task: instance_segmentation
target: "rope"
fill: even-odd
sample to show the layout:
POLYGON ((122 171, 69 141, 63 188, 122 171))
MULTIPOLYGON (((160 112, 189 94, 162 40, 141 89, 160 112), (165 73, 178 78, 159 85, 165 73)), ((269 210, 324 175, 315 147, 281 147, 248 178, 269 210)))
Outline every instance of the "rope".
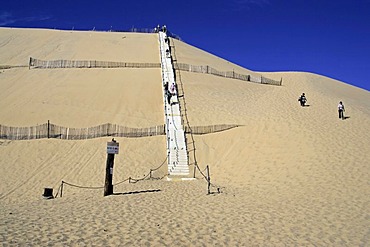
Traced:
MULTIPOLYGON (((186 107, 186 103, 184 90, 183 83, 181 77, 180 69, 178 69, 174 71, 174 73, 178 72, 178 80, 180 84, 182 93, 182 100, 184 108, 184 114, 183 116, 185 117, 186 123, 190 130, 190 135, 192 140, 193 152, 193 158, 196 166, 197 164, 197 162, 195 150, 196 150, 195 146, 195 142, 192 129, 189 121, 186 107)), ((171 53, 173 50, 173 56, 175 59, 176 66, 178 63, 177 64, 176 48, 172 39, 171 41, 173 49, 171 49, 171 53)), ((194 178, 195 176, 195 170, 194 172, 194 178)), ((199 167, 198 168, 199 170, 199 167)))
POLYGON ((208 179, 206 175, 205 176, 204 171, 207 169, 205 168, 202 172, 200 169, 198 165, 199 164, 195 164, 195 165, 203 177, 207 182, 209 182, 210 186, 215 187, 213 188, 217 188, 218 193, 221 193, 220 189, 222 189, 220 188, 224 189, 227 187, 217 185, 208 181, 208 179))
POLYGON ((121 184, 129 180, 131 178, 128 178, 124 180, 114 184, 112 185, 115 186, 121 184))
POLYGON ((63 183, 63 181, 59 186, 59 187, 55 196, 54 195, 54 199, 55 197, 56 199, 59 194, 59 192, 63 183))
MULTIPOLYGON (((197 168, 202 176, 208 181, 207 177, 200 169, 197 163, 195 163, 196 168, 197 168)), ((204 170, 205 170, 205 169, 204 168, 204 170)))
MULTIPOLYGON (((161 164, 161 165, 156 168, 152 169, 150 169, 150 172, 146 175, 143 178, 139 179, 132 178, 130 177, 114 184, 111 186, 116 186, 123 183, 127 181, 129 181, 129 183, 136 183, 143 180, 147 179, 149 177, 152 179, 160 180, 166 177, 169 174, 165 174, 164 176, 157 178, 152 178, 151 176, 152 172, 157 170, 161 168, 165 163, 167 159, 167 155, 165 159, 161 164)), ((104 186, 84 186, 73 184, 68 182, 62 181, 61 185, 59 186, 56 195, 55 194, 54 198, 57 198, 61 189, 63 185, 64 184, 68 185, 72 187, 83 189, 102 189, 106 187, 104 186)))
POLYGON ((73 184, 63 181, 62 181, 63 183, 73 187, 84 189, 103 189, 104 187, 105 186, 93 187, 95 186, 90 187, 86 186, 82 186, 73 184))
POLYGON ((154 169, 150 169, 153 171, 156 171, 157 170, 163 166, 167 160, 167 155, 165 159, 160 166, 154 169))

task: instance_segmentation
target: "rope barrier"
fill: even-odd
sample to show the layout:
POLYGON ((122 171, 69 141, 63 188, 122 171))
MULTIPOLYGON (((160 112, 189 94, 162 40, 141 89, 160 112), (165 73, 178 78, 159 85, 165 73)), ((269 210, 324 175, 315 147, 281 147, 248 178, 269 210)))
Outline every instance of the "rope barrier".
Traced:
POLYGON ((209 184, 211 186, 214 188, 217 188, 217 193, 221 193, 221 189, 220 191, 221 188, 224 189, 227 187, 220 186, 210 182, 210 180, 209 182, 210 177, 208 178, 204 173, 205 170, 207 170, 207 166, 202 172, 200 169, 198 165, 199 164, 194 164, 199 171, 200 173, 203 177, 209 184))
POLYGON ((103 186, 96 186, 98 187, 91 186, 93 187, 83 186, 76 185, 63 181, 61 182, 72 187, 74 187, 84 189, 102 189, 105 187, 103 186))
POLYGON ((131 178, 128 178, 124 180, 114 184, 112 185, 115 186, 121 184, 129 180, 131 178))
POLYGON ((63 183, 62 181, 62 183, 59 187, 55 196, 53 197, 56 198, 57 198, 58 195, 60 190, 63 183))
MULTIPOLYGON (((187 126, 190 130, 190 135, 192 140, 193 150, 193 158, 196 165, 197 163, 195 151, 195 149, 196 151, 194 138, 188 117, 185 97, 183 84, 180 71, 180 70, 175 68, 178 66, 176 52, 176 48, 172 39, 170 42, 173 44, 172 47, 174 49, 170 49, 171 55, 174 58, 173 63, 174 72, 174 76, 177 77, 177 84, 180 84, 181 88, 182 95, 181 100, 184 110, 184 114, 180 114, 185 118, 187 126), (178 73, 178 78, 177 76, 178 73)), ((194 170, 194 179, 195 177, 195 168, 194 170)), ((188 152, 190 152, 189 149, 190 148, 187 148, 188 152)), ((178 97, 179 101, 179 105, 180 104, 180 100, 178 97)), ((177 93, 179 94, 179 90, 177 93)))
MULTIPOLYGON (((167 159, 167 155, 164 161, 163 161, 161 165, 156 168, 152 169, 150 169, 150 172, 142 178, 141 179, 137 179, 130 177, 114 184, 112 185, 115 186, 116 186, 123 183, 127 181, 129 181, 129 183, 136 183, 143 180, 147 179, 148 177, 151 179, 153 179, 160 180, 164 178, 169 174, 165 174, 164 176, 157 178, 153 178, 152 176, 152 172, 155 171, 159 170, 165 163, 167 159)), ((62 197, 62 193, 64 184, 73 187, 81 189, 104 189, 104 186, 83 186, 70 183, 62 180, 61 184, 58 188, 57 192, 54 197, 55 198, 57 198, 60 192, 60 197, 62 197)))
POLYGON ((160 166, 154 169, 150 169, 153 171, 156 171, 157 170, 163 166, 167 160, 167 155, 165 159, 160 166))
POLYGON ((132 183, 136 183, 136 182, 144 180, 149 177, 151 179, 155 179, 159 180, 162 179, 168 175, 169 174, 165 174, 163 177, 159 178, 153 178, 152 176, 152 172, 157 170, 162 167, 165 163, 167 159, 167 155, 165 159, 160 166, 154 169, 150 169, 149 173, 146 175, 144 175, 144 177, 140 179, 131 178, 130 176, 129 180, 130 184, 132 179, 133 180, 135 181, 132 183))

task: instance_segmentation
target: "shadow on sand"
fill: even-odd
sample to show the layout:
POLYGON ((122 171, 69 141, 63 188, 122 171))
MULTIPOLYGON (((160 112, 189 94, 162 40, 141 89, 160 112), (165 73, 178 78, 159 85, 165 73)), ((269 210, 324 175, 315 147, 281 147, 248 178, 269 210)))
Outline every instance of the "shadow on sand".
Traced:
POLYGON ((126 195, 137 194, 148 193, 161 192, 161 190, 160 189, 157 189, 153 190, 144 190, 140 191, 124 192, 114 193, 111 195, 126 195))
POLYGON ((342 119, 345 120, 350 118, 350 116, 346 116, 342 119))

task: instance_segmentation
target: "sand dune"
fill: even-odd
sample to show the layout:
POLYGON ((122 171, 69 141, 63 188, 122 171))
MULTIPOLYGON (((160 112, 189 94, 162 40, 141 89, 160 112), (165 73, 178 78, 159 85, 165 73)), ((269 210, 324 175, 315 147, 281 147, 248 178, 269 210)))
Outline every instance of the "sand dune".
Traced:
MULTIPOLYGON (((209 65, 221 71, 234 71, 245 74, 252 73, 278 80, 283 77, 283 86, 270 86, 196 73, 180 72, 187 112, 190 125, 237 124, 241 126, 227 131, 194 137, 197 160, 201 169, 210 166, 211 180, 223 193, 207 195, 206 182, 197 171, 197 181, 186 182, 159 180, 142 181, 134 184, 123 183, 115 187, 116 196, 103 197, 103 190, 84 190, 66 186, 63 197, 46 201, 40 197, 45 187, 58 188, 62 180, 85 186, 103 186, 106 157, 105 147, 110 138, 74 141, 44 139, 24 141, 0 140, 0 235, 3 246, 34 245, 132 245, 136 246, 149 245, 212 246, 216 245, 269 246, 366 246, 370 244, 369 191, 370 165, 370 96, 369 92, 329 78, 309 73, 296 72, 260 73, 250 71, 179 41, 173 41, 177 62, 198 65, 209 65), (336 106, 341 99, 345 103, 347 120, 338 120, 336 106), (309 107, 300 107, 297 99, 302 92, 306 93, 309 107)), ((50 120, 57 124, 73 127, 87 127, 108 122, 133 127, 145 127, 164 124, 160 69, 43 69, 14 68, 0 71, 0 124, 15 126, 30 126, 50 120)), ((26 65, 30 56, 46 60, 61 59, 142 62, 159 62, 157 34, 79 32, 0 28, 0 65, 26 65)), ((115 156, 114 183, 133 177, 140 178, 164 162, 166 155, 165 136, 139 138, 119 138, 121 154, 115 156)), ((155 176, 165 175, 167 167, 160 167, 155 176)))

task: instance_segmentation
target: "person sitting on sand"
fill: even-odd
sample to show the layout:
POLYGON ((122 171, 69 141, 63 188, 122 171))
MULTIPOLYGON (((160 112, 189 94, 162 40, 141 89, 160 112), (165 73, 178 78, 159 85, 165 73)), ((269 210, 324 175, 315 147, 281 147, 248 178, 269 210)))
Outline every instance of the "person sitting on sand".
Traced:
POLYGON ((338 108, 339 118, 343 120, 345 119, 344 117, 344 113, 345 109, 343 104, 341 100, 338 105, 338 108))
POLYGON ((305 104, 307 100, 305 94, 306 93, 301 93, 303 94, 299 97, 298 102, 299 100, 300 104, 302 107, 306 105, 305 104))

